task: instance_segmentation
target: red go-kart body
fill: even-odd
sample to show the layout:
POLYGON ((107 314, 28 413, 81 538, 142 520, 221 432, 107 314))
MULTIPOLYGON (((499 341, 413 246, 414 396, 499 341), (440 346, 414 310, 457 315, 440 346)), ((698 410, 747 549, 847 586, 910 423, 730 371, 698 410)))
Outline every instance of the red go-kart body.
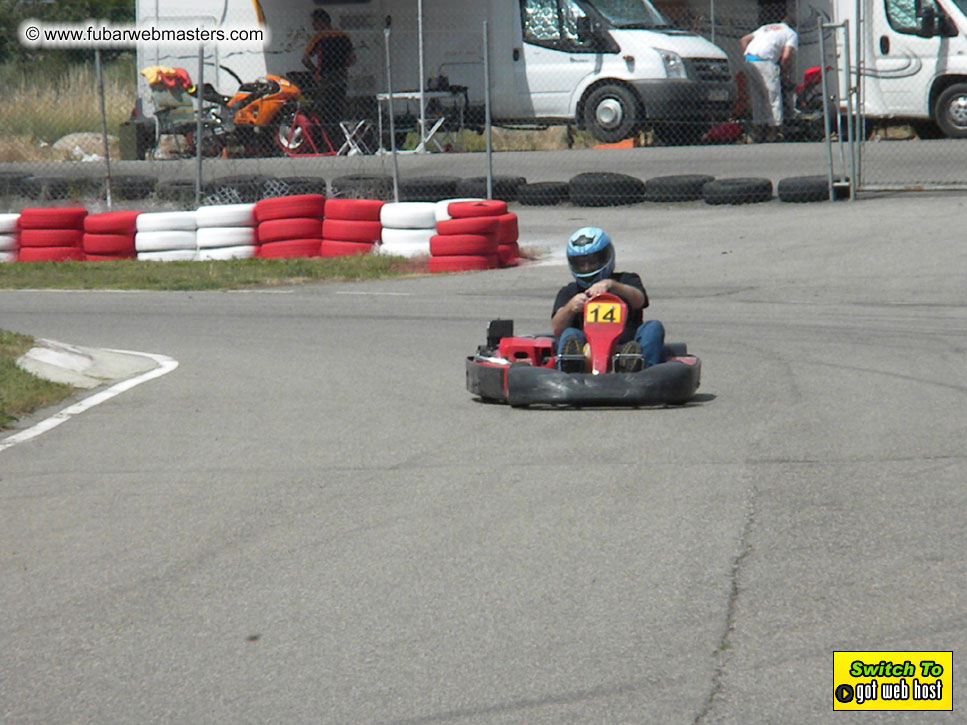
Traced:
POLYGON ((490 323, 487 343, 466 360, 466 383, 469 391, 487 401, 508 403, 513 406, 540 405, 626 405, 635 406, 685 403, 693 396, 700 383, 701 364, 699 358, 687 354, 685 343, 665 343, 662 362, 637 372, 615 372, 616 344, 623 330, 628 309, 623 300, 615 295, 601 294, 588 301, 584 309, 584 331, 588 341, 583 355, 559 359, 555 354, 555 340, 550 336, 514 336, 512 320, 495 320, 490 323), (582 372, 565 372, 558 369, 558 362, 565 363, 567 369, 577 369, 582 372))

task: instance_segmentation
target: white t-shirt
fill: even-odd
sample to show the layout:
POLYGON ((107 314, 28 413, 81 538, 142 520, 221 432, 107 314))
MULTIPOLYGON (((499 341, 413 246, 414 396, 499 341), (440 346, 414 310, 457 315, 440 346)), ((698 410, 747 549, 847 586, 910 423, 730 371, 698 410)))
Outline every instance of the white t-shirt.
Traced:
POLYGON ((753 33, 753 37, 746 48, 745 53, 766 60, 778 63, 786 46, 792 47, 795 51, 798 47, 798 35, 793 29, 784 23, 779 23, 762 26, 753 33))

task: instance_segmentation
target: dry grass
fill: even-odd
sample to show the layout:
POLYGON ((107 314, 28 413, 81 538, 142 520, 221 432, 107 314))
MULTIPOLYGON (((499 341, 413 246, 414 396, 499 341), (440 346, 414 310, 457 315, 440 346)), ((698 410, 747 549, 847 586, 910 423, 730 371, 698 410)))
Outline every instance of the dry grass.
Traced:
MULTIPOLYGON (((58 160, 58 153, 50 147, 58 138, 74 132, 102 132, 97 80, 93 63, 74 64, 59 72, 8 63, 0 67, 0 92, 3 100, 0 104, 0 161, 35 161, 58 160)), ((136 100, 137 81, 134 61, 129 59, 104 65, 105 108, 109 134, 116 134, 120 123, 127 120, 136 100)))

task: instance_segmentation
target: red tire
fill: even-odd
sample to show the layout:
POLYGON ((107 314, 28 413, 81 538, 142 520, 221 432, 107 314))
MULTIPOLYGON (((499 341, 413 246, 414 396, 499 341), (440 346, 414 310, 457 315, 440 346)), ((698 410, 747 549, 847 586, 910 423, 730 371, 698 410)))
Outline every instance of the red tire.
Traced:
POLYGON ((110 254, 91 254, 85 253, 84 258, 87 261, 92 261, 96 262, 101 261, 112 261, 124 259, 135 259, 137 255, 134 251, 130 253, 110 254))
POLYGON ((465 255, 482 256, 497 254, 497 241, 495 236, 491 235, 467 234, 449 234, 431 236, 429 246, 430 254, 434 256, 461 256, 465 255))
POLYGON ((257 235, 260 243, 268 243, 298 239, 322 238, 322 218, 294 217, 292 218, 274 219, 260 223, 257 228, 257 235))
POLYGON ((516 214, 512 213, 508 213, 497 217, 498 223, 497 239, 499 244, 510 244, 518 241, 519 233, 518 218, 516 214))
POLYGON ((464 255, 460 256, 450 256, 430 257, 429 262, 429 268, 430 272, 450 272, 472 270, 479 270, 496 268, 498 265, 498 260, 497 255, 475 256, 464 255))
POLYGON ((80 207, 42 207, 40 208, 26 208, 22 210, 18 221, 19 229, 71 229, 82 230, 84 221, 88 213, 86 208, 80 207))
POLYGON ((499 200, 483 200, 479 201, 453 202, 448 206, 448 213, 453 219, 479 216, 500 216, 507 213, 507 203, 499 200))
POLYGON ((136 230, 136 220, 141 211, 116 211, 91 214, 84 218, 83 225, 84 232, 99 234, 134 234, 136 230))
POLYGON ((443 235, 472 234, 497 236, 500 217, 481 216, 479 217, 468 217, 445 220, 437 222, 436 227, 438 234, 443 235))
POLYGON ((386 202, 381 200, 365 199, 336 198, 327 200, 326 211, 326 218, 348 221, 380 221, 380 209, 386 202))
POLYGON ((372 243, 365 243, 324 239, 321 244, 320 251, 320 256, 325 257, 344 256, 358 254, 364 254, 372 252, 375 245, 372 243))
POLYGON ((364 243, 373 243, 380 240, 383 225, 378 221, 349 221, 327 217, 322 223, 322 237, 329 240, 364 243))
POLYGON ((134 233, 128 234, 105 234, 84 233, 82 243, 82 248, 87 255, 98 255, 135 254, 134 233))
POLYGON ((324 217, 326 202, 326 196, 319 194, 305 194, 270 198, 257 201, 254 208, 255 220, 260 223, 265 221, 288 218, 301 217, 324 217))
POLYGON ((498 255, 499 265, 502 267, 515 266, 519 260, 519 245, 515 242, 511 244, 502 244, 498 245, 498 255))
POLYGON ((78 246, 66 247, 31 247, 21 248, 18 253, 18 260, 24 262, 83 260, 84 256, 83 250, 78 246))
POLYGON ((81 229, 53 228, 40 229, 32 229, 28 228, 20 232, 20 247, 81 247, 84 233, 81 229))
POLYGON ((295 258, 316 257, 320 256, 321 239, 298 239, 261 244, 258 248, 257 256, 261 258, 295 258))

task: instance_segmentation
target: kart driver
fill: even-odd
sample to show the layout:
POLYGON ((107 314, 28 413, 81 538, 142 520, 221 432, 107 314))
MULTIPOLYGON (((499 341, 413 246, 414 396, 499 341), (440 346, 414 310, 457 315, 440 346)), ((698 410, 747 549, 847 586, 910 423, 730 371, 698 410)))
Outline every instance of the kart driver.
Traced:
MULTIPOLYGON (((632 372, 660 363, 664 340, 664 329, 662 323, 656 320, 643 321, 642 310, 648 306, 648 297, 638 273, 614 272, 615 256, 611 239, 604 230, 594 227, 585 227, 576 231, 567 242, 566 253, 570 269, 575 281, 563 286, 557 294, 552 315, 553 334, 557 340, 557 355, 582 355, 587 340, 583 330, 583 311, 585 303, 596 295, 609 292, 623 299, 629 308, 622 335, 618 339, 618 352, 629 357, 618 358, 615 368, 617 372, 632 372)), ((583 361, 559 361, 558 367, 566 372, 578 372, 583 370, 583 361)))

